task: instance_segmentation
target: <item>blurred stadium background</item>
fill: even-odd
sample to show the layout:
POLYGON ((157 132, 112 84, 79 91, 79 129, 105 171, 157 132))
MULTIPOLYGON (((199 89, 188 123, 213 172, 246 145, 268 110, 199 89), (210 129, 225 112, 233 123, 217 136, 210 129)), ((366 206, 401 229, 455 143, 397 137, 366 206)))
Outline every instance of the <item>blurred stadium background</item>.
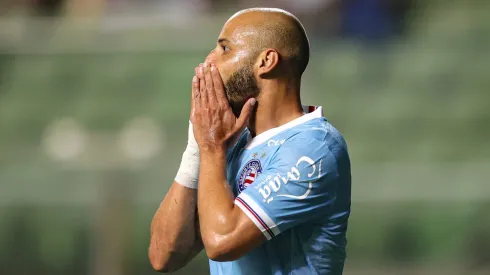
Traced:
MULTIPOLYGON (((303 20, 312 42, 312 59, 303 84, 303 100, 305 104, 323 105, 328 119, 345 135, 351 153, 353 174, 353 201, 349 232, 348 257, 345 274, 490 274, 490 2, 486 0, 315 0, 261 1, 229 0, 1 0, 0 5, 0 274, 13 275, 36 274, 84 274, 105 275, 154 274, 147 259, 150 221, 174 177, 186 142, 190 86, 194 66, 202 61, 213 46, 224 21, 238 9, 255 6, 285 7, 303 20)), ((177 274, 208 274, 208 265, 204 253, 177 274)))

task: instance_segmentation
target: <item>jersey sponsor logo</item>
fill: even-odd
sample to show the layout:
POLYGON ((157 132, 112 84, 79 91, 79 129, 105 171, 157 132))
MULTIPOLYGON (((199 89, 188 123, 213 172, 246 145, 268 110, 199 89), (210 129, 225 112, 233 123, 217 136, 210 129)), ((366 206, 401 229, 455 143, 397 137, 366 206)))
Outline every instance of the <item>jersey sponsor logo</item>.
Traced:
POLYGON ((253 159, 248 162, 242 170, 240 174, 240 177, 238 183, 238 191, 241 192, 246 189, 249 185, 251 185, 262 171, 262 167, 259 159, 253 159))
POLYGON ((318 179, 321 175, 321 166, 322 162, 321 160, 318 166, 318 170, 316 163, 309 157, 304 156, 299 158, 295 166, 289 169, 289 170, 284 176, 278 173, 275 177, 269 176, 263 181, 255 187, 262 196, 263 197, 263 201, 269 203, 273 200, 275 196, 282 197, 286 197, 294 199, 302 200, 307 198, 310 193, 312 188, 312 183, 313 177, 318 171, 318 179), (291 181, 299 181, 302 175, 299 169, 301 163, 307 164, 311 169, 307 175, 308 178, 304 180, 308 185, 305 193, 297 195, 287 194, 276 194, 280 190, 283 185, 287 185, 291 181))

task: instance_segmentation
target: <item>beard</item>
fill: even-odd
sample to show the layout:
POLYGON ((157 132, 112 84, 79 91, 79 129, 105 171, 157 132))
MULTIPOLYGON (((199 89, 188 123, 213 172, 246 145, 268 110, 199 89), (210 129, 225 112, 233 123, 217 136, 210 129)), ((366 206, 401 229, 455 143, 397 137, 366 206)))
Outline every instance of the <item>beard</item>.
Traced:
POLYGON ((232 74, 228 80, 225 84, 225 92, 229 103, 235 116, 238 118, 240 115, 243 107, 247 101, 251 98, 255 98, 259 93, 259 89, 251 65, 246 65, 241 68, 232 74))

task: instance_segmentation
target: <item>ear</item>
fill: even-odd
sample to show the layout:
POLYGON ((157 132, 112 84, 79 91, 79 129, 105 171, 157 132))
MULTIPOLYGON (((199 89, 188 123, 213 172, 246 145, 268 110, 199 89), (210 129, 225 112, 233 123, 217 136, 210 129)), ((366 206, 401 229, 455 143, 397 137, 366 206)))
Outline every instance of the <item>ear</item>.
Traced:
POLYGON ((270 74, 273 71, 277 68, 279 63, 280 59, 279 53, 274 49, 267 49, 261 53, 259 59, 259 61, 258 76, 262 76, 270 74))

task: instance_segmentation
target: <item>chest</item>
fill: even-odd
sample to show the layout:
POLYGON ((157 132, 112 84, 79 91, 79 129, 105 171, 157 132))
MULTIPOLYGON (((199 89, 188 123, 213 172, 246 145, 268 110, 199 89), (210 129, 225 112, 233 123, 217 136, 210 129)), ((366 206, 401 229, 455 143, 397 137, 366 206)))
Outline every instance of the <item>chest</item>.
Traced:
POLYGON ((227 179, 233 192, 236 197, 245 189, 253 185, 259 176, 269 167, 274 151, 267 147, 262 146, 252 150, 244 149, 237 150, 237 152, 229 158, 227 165, 227 179))

